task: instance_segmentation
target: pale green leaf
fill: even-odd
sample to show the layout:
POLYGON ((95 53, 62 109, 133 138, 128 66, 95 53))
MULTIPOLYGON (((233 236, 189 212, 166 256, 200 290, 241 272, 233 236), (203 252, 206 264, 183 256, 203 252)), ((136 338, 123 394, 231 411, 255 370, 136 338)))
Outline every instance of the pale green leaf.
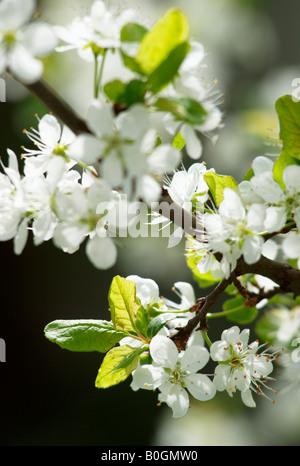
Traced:
POLYGON ((145 349, 139 348, 133 348, 127 345, 122 345, 111 349, 104 358, 98 373, 95 384, 97 388, 107 388, 118 384, 126 379, 137 366, 140 356, 145 349))
POLYGON ((219 206, 223 199, 223 192, 225 188, 229 188, 235 190, 238 184, 232 176, 220 175, 213 172, 207 172, 204 176, 205 181, 209 187, 210 192, 212 196, 217 207, 219 206))
POLYGON ((115 276, 110 287, 108 298, 111 313, 112 321, 116 329, 127 332, 136 332, 136 324, 137 314, 140 304, 136 296, 136 284, 119 276, 115 276))
POLYGON ((136 57, 136 61, 143 72, 147 75, 153 73, 177 46, 187 41, 189 34, 189 25, 186 17, 179 9, 172 9, 167 12, 163 18, 159 20, 149 32, 142 39, 139 50, 136 57))
POLYGON ((114 327, 113 323, 102 320, 55 320, 47 325, 44 330, 45 337, 52 342, 58 344, 61 348, 76 352, 89 352, 96 351, 104 353, 114 346, 123 338, 128 335, 121 331, 117 331, 114 327))

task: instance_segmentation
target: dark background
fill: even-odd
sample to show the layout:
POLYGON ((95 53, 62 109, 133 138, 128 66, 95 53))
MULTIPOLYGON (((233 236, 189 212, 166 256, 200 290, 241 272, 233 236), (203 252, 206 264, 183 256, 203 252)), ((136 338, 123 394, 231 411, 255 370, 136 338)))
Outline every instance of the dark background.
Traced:
MULTIPOLYGON (((103 355, 94 353, 84 354, 68 352, 44 339, 43 328, 51 321, 57 319, 109 319, 107 293, 113 276, 117 274, 126 275, 139 273, 144 276, 150 276, 146 261, 139 271, 129 253, 121 251, 119 261, 116 266, 108 271, 97 271, 87 260, 83 246, 77 254, 68 255, 55 248, 51 242, 34 247, 30 238, 22 256, 14 256, 12 242, 0 243, 1 272, 0 291, 0 337, 6 341, 6 363, 0 364, 0 388, 1 404, 0 445, 95 445, 99 446, 150 445, 156 441, 155 433, 165 419, 161 416, 168 408, 156 408, 156 395, 145 391, 134 392, 129 388, 130 380, 108 390, 95 389, 94 383, 103 355)), ((300 4, 297 0, 291 1, 273 0, 262 2, 253 2, 254 8, 261 8, 273 24, 277 39, 276 55, 267 66, 273 67, 299 64, 300 31, 299 26, 300 4)), ((0 153, 5 161, 7 146, 19 153, 19 147, 25 143, 22 129, 36 123, 33 115, 37 110, 41 115, 45 109, 31 96, 26 96, 21 101, 0 103, 0 153)), ((248 89, 267 72, 268 68, 246 69, 233 60, 227 64, 233 73, 224 106, 229 113, 245 103, 241 99, 244 89, 248 89)), ((170 270, 169 259, 171 252, 165 251, 166 257, 157 252, 157 269, 151 267, 151 277, 159 281, 161 293, 169 296, 174 280, 192 280, 191 274, 185 267, 182 251, 177 248, 178 265, 170 270)), ((161 249, 154 240, 141 249, 141 260, 161 249)), ((228 399, 226 410, 242 409, 240 402, 228 399)), ((283 441, 287 444, 298 443, 299 433, 283 441)), ((167 9, 172 2, 165 2, 167 9)), ((248 412, 249 419, 255 415, 248 412)), ((220 332, 217 325, 214 332, 220 332)))

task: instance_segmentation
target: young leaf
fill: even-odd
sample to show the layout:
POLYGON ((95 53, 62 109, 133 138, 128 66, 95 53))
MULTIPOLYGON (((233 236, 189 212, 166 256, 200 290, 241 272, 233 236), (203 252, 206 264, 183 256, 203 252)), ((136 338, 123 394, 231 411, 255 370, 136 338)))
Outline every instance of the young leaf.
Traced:
POLYGON ((278 115, 279 120, 280 130, 279 136, 282 141, 283 145, 283 149, 289 156, 300 160, 300 101, 294 102, 291 95, 285 95, 277 100, 275 106, 276 111, 278 115))
POLYGON ((247 324, 253 321, 257 315, 258 312, 256 307, 248 307, 245 305, 246 301, 244 297, 240 295, 233 298, 226 301, 223 305, 223 311, 226 312, 226 316, 228 320, 235 322, 239 324, 247 324))
POLYGON ((44 330, 46 338, 52 342, 58 344, 61 348, 76 352, 88 352, 97 351, 102 353, 106 352, 114 346, 123 338, 128 335, 126 333, 115 329, 112 323, 102 320, 56 320, 47 325, 44 330))
POLYGON ((140 356, 146 349, 140 348, 133 348, 127 345, 122 345, 111 349, 104 358, 98 373, 95 384, 97 388, 107 388, 111 386, 116 385, 124 381, 137 366, 140 356))
POLYGON ((166 98, 160 98, 155 102, 155 106, 158 110, 162 111, 171 112, 175 116, 176 120, 186 122, 190 124, 197 125, 201 125, 206 121, 207 117, 207 112, 200 103, 195 100, 191 98, 185 97, 170 97, 166 98))
POLYGON ((287 166, 292 165, 300 165, 300 158, 299 160, 293 157, 292 157, 284 150, 280 155, 276 161, 273 167, 273 172, 274 180, 284 189, 285 189, 285 185, 283 181, 283 172, 287 166))
POLYGON ((189 43, 185 42, 176 47, 168 56, 151 74, 148 79, 148 84, 152 92, 156 93, 173 80, 173 79, 177 73, 180 66, 190 49, 189 43))
POLYGON ((139 24, 135 23, 126 23, 121 30, 120 36, 120 40, 123 42, 140 42, 146 34, 148 31, 145 27, 139 24))
POLYGON ((126 332, 136 332, 136 324, 137 314, 140 304, 136 297, 136 284, 119 276, 115 276, 110 287, 108 299, 111 313, 112 321, 116 329, 126 332))
POLYGON ((207 172, 204 176, 205 181, 207 184, 217 207, 219 206, 223 199, 223 192, 225 188, 230 188, 235 190, 238 184, 232 176, 219 175, 213 172, 207 172))
POLYGON ((150 321, 150 322, 147 329, 147 336, 150 340, 151 339, 167 324, 167 322, 175 318, 177 316, 171 313, 167 313, 165 314, 161 314, 150 321))
POLYGON ((149 323, 149 318, 148 314, 146 310, 143 306, 140 306, 137 313, 136 326, 138 330, 143 336, 147 337, 147 330, 149 323))
POLYGON ((148 32, 142 39, 139 50, 136 57, 136 61, 144 74, 147 75, 151 75, 167 58, 172 51, 179 45, 187 41, 189 34, 189 24, 184 14, 179 9, 173 9, 168 11, 164 17, 155 24, 151 31, 148 32))
POLYGON ((136 103, 141 103, 144 101, 144 97, 146 90, 147 85, 145 82, 135 79, 127 83, 124 83, 119 80, 115 80, 108 83, 104 86, 104 91, 106 95, 112 102, 126 105, 128 107, 136 103))

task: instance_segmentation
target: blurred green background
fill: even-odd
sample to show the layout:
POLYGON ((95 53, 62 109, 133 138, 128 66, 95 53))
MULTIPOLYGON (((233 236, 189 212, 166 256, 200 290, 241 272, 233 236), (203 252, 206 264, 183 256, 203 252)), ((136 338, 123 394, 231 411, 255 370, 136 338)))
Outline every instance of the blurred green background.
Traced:
MULTIPOLYGON (((173 249, 166 249, 166 239, 126 240, 114 268, 104 272, 94 269, 85 256, 84 246, 75 255, 68 255, 55 248, 51 242, 34 247, 30 239, 21 257, 13 255, 12 242, 0 243, 1 264, 0 335, 6 342, 7 362, 0 365, 1 420, 0 445, 94 445, 98 446, 151 445, 177 446, 220 445, 297 445, 300 441, 300 393, 279 395, 275 406, 267 400, 257 399, 258 408, 253 410, 243 407, 238 393, 233 399, 219 393, 212 402, 192 404, 188 416, 173 421, 169 407, 156 407, 157 395, 146 391, 132 392, 129 381, 108 390, 95 389, 94 383, 103 355, 69 353, 44 339, 43 330, 46 324, 55 319, 109 319, 107 293, 113 276, 135 274, 156 280, 163 295, 173 299, 171 290, 173 283, 180 280, 193 282, 185 263, 183 243, 173 249)), ((207 140, 202 160, 222 174, 232 174, 240 182, 253 157, 277 150, 269 144, 277 127, 274 105, 276 98, 293 91, 292 80, 300 76, 299 27, 300 4, 297 0, 153 0, 120 1, 121 8, 133 6, 139 9, 141 16, 151 23, 172 6, 180 7, 190 19, 193 37, 203 43, 208 54, 205 61, 209 65, 202 74, 218 81, 218 88, 224 91, 224 126, 215 147, 207 140)), ((0 104, 0 154, 5 162, 7 146, 20 155, 20 145, 29 144, 22 132, 24 127, 36 126, 35 112, 41 116, 48 111, 38 101, 6 76, 8 102, 0 104)), ((80 113, 84 114, 88 100, 92 95, 92 71, 90 65, 78 60, 76 53, 55 55, 46 61, 45 79, 80 113)), ((91 1, 57 0, 39 2, 43 18, 54 24, 66 24, 74 17, 88 12, 91 1)), ((231 323, 214 321, 211 325, 212 338, 218 338, 222 329, 231 323)), ((201 296, 207 292, 195 286, 196 295, 201 296)), ((119 3, 109 0, 112 6, 119 3)), ((191 162, 184 160, 185 167, 191 162)))

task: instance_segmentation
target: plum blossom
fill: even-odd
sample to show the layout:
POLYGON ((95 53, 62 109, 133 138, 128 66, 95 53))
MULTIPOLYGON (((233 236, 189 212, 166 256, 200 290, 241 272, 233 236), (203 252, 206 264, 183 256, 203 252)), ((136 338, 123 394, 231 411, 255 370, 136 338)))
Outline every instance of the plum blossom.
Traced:
POLYGON ((258 355, 258 350, 260 349, 258 341, 255 341, 248 346, 248 342, 250 333, 249 329, 240 330, 236 325, 228 329, 224 330, 221 336, 221 340, 215 341, 210 348, 210 353, 212 360, 220 362, 216 368, 213 383, 218 391, 226 391, 232 397, 237 390, 241 390, 241 397, 244 404, 249 407, 255 407, 256 405, 252 395, 252 390, 261 396, 265 396, 261 387, 266 386, 265 381, 270 379, 269 375, 273 370, 273 365, 274 355, 271 355, 264 351, 258 355))
POLYGON ((99 179, 86 189, 81 183, 75 183, 57 190, 54 198, 55 210, 59 223, 54 232, 53 240, 54 244, 65 252, 72 254, 78 250, 82 242, 87 238, 86 249, 86 254, 93 265, 97 268, 102 269, 106 269, 113 266, 117 257, 117 249, 113 239, 109 237, 109 233, 106 224, 106 216, 112 198, 112 194, 109 185, 103 180, 99 179))
POLYGON ((38 122, 38 129, 24 130, 24 132, 33 143, 36 148, 30 149, 23 146, 23 157, 26 161, 24 169, 25 175, 32 175, 37 176, 46 173, 50 166, 50 172, 55 166, 58 178, 75 165, 76 161, 71 161, 68 156, 68 147, 75 138, 74 133, 66 126, 61 127, 55 116, 46 113, 38 122))
POLYGON ((0 74, 7 70, 12 73, 14 77, 26 84, 32 84, 42 76, 44 67, 42 61, 39 59, 47 55, 54 50, 57 40, 51 26, 41 21, 31 21, 36 5, 35 0, 3 0, 0 4, 0 74))
POLYGON ((260 199, 260 202, 264 202, 268 207, 266 212, 265 227, 266 231, 271 232, 280 231, 284 226, 291 214, 293 214, 298 229, 300 225, 300 193, 299 186, 300 166, 296 165, 288 165, 283 171, 282 178, 283 186, 281 186, 275 181, 273 173, 274 162, 266 157, 261 156, 254 159, 252 166, 254 175, 249 181, 241 183, 244 195, 248 195, 248 200, 255 202, 255 198, 260 199))
POLYGON ((133 390, 143 389, 152 390, 159 389, 159 393, 158 398, 159 402, 164 402, 172 409, 174 418, 178 418, 183 416, 187 413, 189 406, 189 397, 188 392, 196 399, 202 401, 210 400, 214 397, 216 390, 212 382, 207 375, 196 373, 206 365, 209 359, 209 353, 205 347, 198 345, 193 345, 179 353, 173 341, 168 337, 161 335, 156 335, 151 341, 149 348, 153 363, 139 366, 133 373, 133 381, 131 385, 133 390))
POLYGON ((115 117, 112 105, 98 100, 93 100, 88 108, 87 123, 90 129, 94 132, 95 136, 91 134, 80 134, 70 146, 69 154, 73 159, 82 161, 89 165, 96 165, 100 174, 114 189, 121 188, 133 200, 141 198, 147 202, 159 200, 161 189, 158 179, 174 169, 179 161, 179 151, 170 145, 164 144, 155 147, 156 139, 153 129, 149 128, 149 115, 147 110, 144 106, 137 104, 115 117))
POLYGON ((57 51, 61 52, 76 49, 81 57, 87 60, 92 59, 94 53, 99 53, 103 50, 121 48, 120 33, 122 28, 125 24, 133 22, 137 23, 139 19, 137 13, 134 9, 128 9, 124 10, 119 14, 109 11, 103 1, 97 0, 91 5, 90 14, 82 18, 78 17, 73 20, 72 23, 66 26, 55 26, 55 31, 58 38, 66 44, 57 47, 57 51))
POLYGON ((204 224, 208 243, 207 250, 211 249, 214 252, 220 252, 223 256, 221 262, 224 273, 227 278, 230 273, 235 267, 237 260, 242 254, 246 263, 251 264, 257 262, 261 255, 261 251, 264 241, 261 235, 265 230, 265 223, 266 210, 263 205, 255 203, 249 206, 245 207, 238 192, 226 187, 223 192, 224 197, 220 205, 217 213, 204 213, 204 224))

